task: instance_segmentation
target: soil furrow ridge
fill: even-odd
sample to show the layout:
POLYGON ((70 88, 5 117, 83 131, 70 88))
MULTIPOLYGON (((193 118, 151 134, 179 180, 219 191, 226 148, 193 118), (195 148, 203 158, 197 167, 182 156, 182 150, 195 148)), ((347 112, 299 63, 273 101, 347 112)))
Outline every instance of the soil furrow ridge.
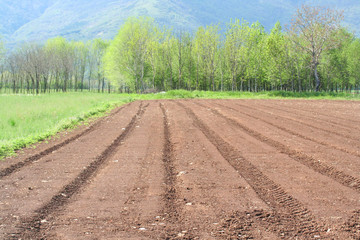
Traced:
POLYGON ((177 103, 184 108, 189 116, 193 119, 194 125, 198 127, 221 154, 239 173, 249 184, 263 201, 273 210, 272 223, 270 220, 270 229, 283 238, 300 238, 304 239, 315 238, 318 236, 325 236, 326 234, 323 228, 319 226, 311 212, 306 208, 296 199, 284 191, 281 187, 266 176, 251 163, 244 158, 240 152, 224 140, 207 126, 190 108, 179 102, 177 103))
MULTIPOLYGON (((278 114, 275 116, 285 119, 293 121, 309 127, 312 128, 326 132, 337 136, 351 139, 357 141, 359 141, 359 138, 346 134, 345 134, 320 127, 316 126, 292 117, 286 117, 282 115, 278 115, 278 114)), ((266 108, 284 112, 287 114, 292 113, 283 109, 276 108, 272 106, 267 106, 259 105, 258 103, 258 106, 266 108)), ((317 118, 316 119, 312 118, 309 118, 316 121, 317 121, 321 120, 317 118)), ((241 106, 245 106, 245 105, 237 103, 237 105, 241 106)), ((340 127, 337 125, 332 124, 332 125, 337 127, 338 128, 340 127)), ((269 113, 266 111, 262 110, 261 111, 269 113)), ((256 108, 256 110, 259 110, 259 108, 256 108)), ((349 129, 346 129, 346 131, 349 131, 349 129)))
MULTIPOLYGON (((86 135, 92 132, 98 128, 101 125, 105 118, 104 118, 99 121, 96 122, 86 129, 78 134, 67 139, 57 144, 42 151, 41 152, 31 156, 22 161, 16 163, 8 167, 1 170, 0 171, 0 179, 10 175, 15 172, 35 162, 61 148, 75 141, 81 137, 86 135)), ((114 112, 109 115, 109 117, 117 114, 125 107, 123 106, 118 109, 114 112)))
MULTIPOLYGON (((360 192, 360 179, 354 177, 325 164, 304 153, 293 150, 283 144, 279 142, 269 138, 254 130, 247 127, 236 120, 223 114, 216 109, 210 108, 213 113, 221 117, 231 124, 238 127, 243 130, 250 135, 262 142, 263 142, 276 149, 280 152, 286 154, 293 159, 298 162, 312 169, 317 172, 326 176, 336 181, 345 186, 360 192)), ((195 103, 203 107, 208 108, 201 103, 195 103)))
POLYGON ((61 208, 67 205, 72 197, 80 191, 88 182, 93 177, 94 177, 102 165, 115 153, 117 148, 121 145, 121 143, 132 131, 134 129, 137 122, 145 112, 147 106, 143 106, 141 102, 137 113, 133 117, 125 129, 112 143, 112 144, 108 147, 70 183, 63 187, 63 189, 57 194, 53 196, 51 200, 39 209, 35 211, 35 214, 27 219, 24 219, 19 227, 20 231, 15 235, 16 239, 46 239, 45 233, 43 231, 42 224, 47 223, 49 219, 58 214, 61 210, 61 208))
POLYGON ((163 115, 164 123, 164 134, 165 140, 163 150, 163 160, 165 171, 165 192, 164 199, 165 203, 163 211, 164 217, 168 224, 165 230, 165 239, 194 239, 190 232, 186 232, 186 234, 181 234, 183 230, 183 225, 181 215, 181 211, 180 206, 177 201, 179 199, 178 192, 176 186, 176 171, 174 163, 173 146, 171 142, 171 135, 169 125, 170 125, 164 104, 160 103, 160 107, 162 111, 163 115))
MULTIPOLYGON (((350 129, 349 125, 347 125, 329 120, 330 119, 326 119, 326 120, 315 117, 308 116, 306 115, 301 115, 311 120, 317 121, 319 122, 323 122, 327 124, 329 124, 330 123, 338 128, 340 127, 349 131, 353 131, 354 129, 354 128, 359 130, 359 128, 353 126, 355 125, 351 124, 352 127, 350 129)), ((266 108, 284 112, 288 114, 294 114, 298 115, 298 114, 293 112, 286 109, 283 109, 272 106, 261 104, 257 104, 260 106, 266 108)), ((344 134, 342 134, 329 130, 325 130, 333 134, 349 138, 359 141, 359 138, 354 138, 353 136, 349 136, 344 134)), ((307 111, 302 110, 305 112, 307 111)), ((318 128, 321 129, 323 128, 318 128)))
MULTIPOLYGON (((332 148, 357 157, 360 157, 360 152, 358 152, 352 151, 336 145, 328 143, 324 141, 318 140, 314 138, 306 136, 300 133, 294 131, 285 127, 278 125, 266 120, 267 119, 260 118, 250 114, 241 111, 241 114, 254 119, 259 120, 274 127, 290 134, 306 140, 311 141, 315 143, 320 144, 324 146, 332 148)), ((237 112, 238 110, 228 106, 221 104, 216 103, 219 107, 226 108, 237 112)), ((241 105, 240 106, 247 108, 249 107, 241 105)), ((264 111, 259 110, 259 111, 264 112, 264 111)), ((249 109, 251 109, 250 106, 249 109)))
MULTIPOLYGON (((327 113, 331 113, 330 112, 326 112, 327 114, 326 114, 323 112, 316 111, 315 109, 310 109, 306 108, 306 110, 302 107, 304 106, 297 105, 299 106, 292 105, 291 108, 298 111, 310 113, 320 116, 327 117, 325 118, 330 118, 347 122, 351 122, 352 126, 354 124, 360 124, 360 121, 354 120, 355 119, 344 118, 337 115, 336 116, 327 113)), ((282 105, 285 106, 287 105, 282 105)), ((321 109, 320 107, 319 109, 321 109)))

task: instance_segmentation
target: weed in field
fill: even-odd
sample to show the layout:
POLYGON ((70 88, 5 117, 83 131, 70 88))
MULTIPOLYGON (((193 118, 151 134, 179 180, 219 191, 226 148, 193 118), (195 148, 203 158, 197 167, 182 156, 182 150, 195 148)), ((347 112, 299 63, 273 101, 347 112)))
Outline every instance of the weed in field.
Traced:
POLYGON ((13 119, 9 119, 9 121, 8 122, 11 127, 15 127, 16 125, 16 121, 13 119))

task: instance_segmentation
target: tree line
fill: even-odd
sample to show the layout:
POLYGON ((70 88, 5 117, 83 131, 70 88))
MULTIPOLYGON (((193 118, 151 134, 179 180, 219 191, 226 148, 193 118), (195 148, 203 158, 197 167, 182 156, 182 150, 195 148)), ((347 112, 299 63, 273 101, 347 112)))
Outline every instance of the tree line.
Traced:
POLYGON ((304 5, 299 9, 288 27, 283 28, 279 22, 268 33, 258 21, 251 24, 244 20, 236 19, 228 23, 224 29, 220 29, 220 25, 212 25, 198 28, 195 32, 176 30, 158 26, 153 19, 145 17, 130 18, 123 24, 115 38, 111 41, 96 40, 89 42, 68 42, 60 37, 48 40, 45 45, 27 44, 6 56, 0 65, 0 88, 11 89, 15 92, 23 91, 35 93, 50 91, 82 90, 133 92, 143 93, 176 89, 219 91, 269 91, 274 90, 297 91, 359 91, 360 83, 360 39, 341 25, 343 13, 338 11, 324 8, 304 5))
POLYGON ((35 94, 53 92, 65 92, 69 90, 78 91, 82 91, 87 90, 101 92, 110 92, 111 88, 111 83, 105 78, 102 59, 110 42, 98 39, 84 43, 80 41, 68 41, 60 36, 55 38, 50 39, 43 45, 36 43, 26 43, 6 55, 2 50, 2 61, 0 61, 0 92, 27 93, 35 94))

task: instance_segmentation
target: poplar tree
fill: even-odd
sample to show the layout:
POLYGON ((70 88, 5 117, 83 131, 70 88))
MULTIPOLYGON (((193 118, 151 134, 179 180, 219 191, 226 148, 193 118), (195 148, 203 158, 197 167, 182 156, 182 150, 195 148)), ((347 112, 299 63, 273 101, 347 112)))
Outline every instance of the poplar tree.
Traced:
POLYGON ((347 69, 349 73, 350 77, 350 78, 355 87, 356 89, 357 87, 357 92, 360 93, 360 39, 356 39, 345 49, 345 53, 347 57, 347 64, 348 62, 347 69))
POLYGON ((144 17, 139 18, 130 18, 124 23, 116 37, 111 43, 104 59, 107 75, 114 83, 118 84, 128 79, 134 81, 132 86, 136 92, 143 92, 145 88, 145 84, 144 79, 147 74, 148 69, 147 66, 147 59, 149 48, 149 43, 150 43, 154 33, 154 23, 152 19, 144 17))
POLYGON ((341 23, 343 19, 343 13, 339 11, 321 7, 315 6, 304 5, 298 9, 291 22, 291 25, 289 29, 289 35, 293 37, 291 38, 301 49, 311 56, 311 65, 314 71, 314 76, 316 80, 316 85, 315 90, 319 92, 321 84, 318 72, 318 67, 320 63, 323 52, 338 47, 340 42, 335 33, 341 28, 341 23))

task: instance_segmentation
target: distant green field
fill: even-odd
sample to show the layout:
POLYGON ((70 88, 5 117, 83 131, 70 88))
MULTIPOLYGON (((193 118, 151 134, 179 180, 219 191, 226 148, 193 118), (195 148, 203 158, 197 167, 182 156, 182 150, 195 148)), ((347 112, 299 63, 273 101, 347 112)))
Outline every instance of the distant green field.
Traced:
POLYGON ((36 96, 32 95, 0 95, 0 159, 7 156, 14 154, 14 151, 46 139, 60 131, 71 128, 94 116, 99 116, 111 109, 122 104, 136 100, 169 99, 189 98, 240 99, 267 99, 290 98, 323 99, 350 100, 360 100, 360 94, 332 93, 303 93, 281 92, 262 92, 258 93, 240 92, 212 92, 175 90, 164 93, 137 95, 139 94, 109 94, 87 93, 55 93, 36 96))

